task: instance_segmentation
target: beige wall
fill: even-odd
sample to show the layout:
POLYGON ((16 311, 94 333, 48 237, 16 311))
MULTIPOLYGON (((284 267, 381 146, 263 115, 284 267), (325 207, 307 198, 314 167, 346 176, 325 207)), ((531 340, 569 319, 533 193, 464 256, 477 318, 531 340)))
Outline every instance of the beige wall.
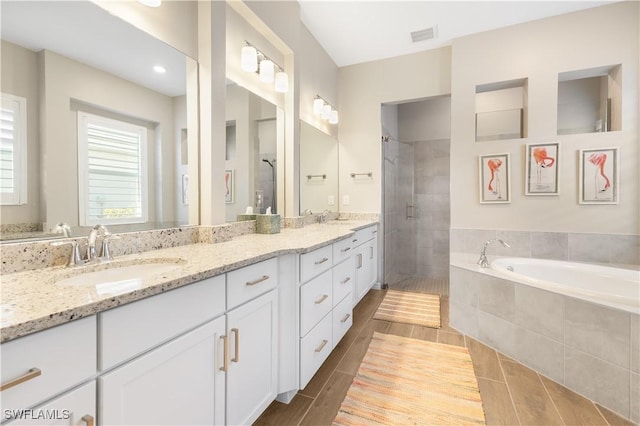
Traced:
POLYGON ((340 102, 338 108, 340 115, 339 138, 340 180, 340 211, 351 212, 381 212, 381 104, 414 100, 449 94, 451 90, 451 49, 446 47, 439 49, 340 68, 339 73, 339 84, 340 102), (350 173, 366 173, 373 172, 373 178, 364 177, 351 178, 350 173), (350 205, 343 205, 343 196, 350 197, 350 205))
POLYGON ((639 233, 638 148, 638 81, 639 47, 637 2, 622 2, 614 4, 464 37, 453 41, 452 71, 451 200, 452 228, 470 228, 633 234, 639 233), (558 73, 622 63, 622 131, 603 134, 557 135, 557 95, 558 73), (528 78, 528 139, 474 143, 475 85, 511 80, 528 78), (619 146, 621 154, 620 205, 579 205, 577 198, 577 151, 582 148, 606 147, 619 146), (524 143, 556 142, 561 143, 560 196, 524 196, 524 143), (512 204, 482 205, 478 203, 478 154, 511 153, 512 204))
POLYGON ((2 224, 25 223, 43 223, 45 213, 41 211, 40 172, 40 144, 38 127, 39 123, 39 115, 38 102, 39 98, 38 81, 38 61, 37 54, 32 51, 8 42, 2 41, 1 48, 1 73, 0 90, 5 93, 26 98, 27 104, 27 204, 15 206, 0 206, 0 213, 2 224))

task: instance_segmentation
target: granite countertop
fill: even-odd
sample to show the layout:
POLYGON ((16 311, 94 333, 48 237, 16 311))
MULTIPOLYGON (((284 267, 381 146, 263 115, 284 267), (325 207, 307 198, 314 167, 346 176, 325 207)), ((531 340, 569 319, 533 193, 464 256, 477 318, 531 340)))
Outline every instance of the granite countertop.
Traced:
POLYGON ((193 244, 117 257, 110 263, 69 268, 63 266, 44 268, 0 276, 1 287, 0 298, 0 342, 4 342, 147 297, 154 295, 255 263, 289 253, 306 253, 353 235, 355 231, 377 223, 376 221, 358 220, 333 221, 328 224, 312 224, 299 229, 284 229, 278 234, 253 234, 236 237, 231 241, 214 244, 193 244), (65 286, 55 284, 59 280, 78 274, 83 270, 91 271, 111 267, 154 262, 176 263, 181 267, 135 282, 133 287, 98 291, 97 286, 87 285, 65 286))

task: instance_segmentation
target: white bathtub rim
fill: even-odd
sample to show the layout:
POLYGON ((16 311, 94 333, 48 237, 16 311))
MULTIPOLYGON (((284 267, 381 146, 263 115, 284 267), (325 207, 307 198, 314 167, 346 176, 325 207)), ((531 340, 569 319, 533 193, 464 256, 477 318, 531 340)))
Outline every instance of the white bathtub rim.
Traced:
MULTIPOLYGON (((559 294, 587 301, 598 305, 602 305, 631 313, 640 315, 640 299, 630 303, 626 298, 605 295, 560 284, 553 282, 531 278, 523 275, 505 270, 501 271, 491 268, 483 268, 477 265, 477 256, 469 253, 451 253, 450 262, 451 266, 462 268, 467 270, 526 285, 559 294)), ((495 259, 510 258, 515 259, 515 256, 488 256, 490 263, 495 259)))

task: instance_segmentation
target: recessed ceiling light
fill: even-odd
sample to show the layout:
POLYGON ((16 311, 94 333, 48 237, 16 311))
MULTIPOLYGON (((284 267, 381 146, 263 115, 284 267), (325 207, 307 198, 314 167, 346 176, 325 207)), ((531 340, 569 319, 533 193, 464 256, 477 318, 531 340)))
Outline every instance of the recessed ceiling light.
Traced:
POLYGON ((138 2, 146 6, 153 7, 159 7, 161 4, 161 0, 138 0, 138 2))
POLYGON ((153 68, 154 71, 159 74, 164 74, 166 72, 166 68, 160 65, 155 65, 153 68))

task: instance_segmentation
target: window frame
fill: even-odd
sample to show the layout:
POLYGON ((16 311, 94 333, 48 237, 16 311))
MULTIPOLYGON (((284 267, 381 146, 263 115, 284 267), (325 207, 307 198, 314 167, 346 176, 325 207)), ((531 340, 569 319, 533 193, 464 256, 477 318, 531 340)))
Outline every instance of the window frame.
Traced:
POLYGON ((15 124, 13 142, 14 191, 10 193, 0 193, 0 205, 22 205, 27 204, 27 186, 28 182, 27 171, 27 150, 28 146, 27 133, 27 99, 22 97, 6 93, 0 93, 2 108, 4 109, 6 104, 11 104, 11 106, 6 108, 13 111, 15 124))
POLYGON ((79 110, 77 112, 78 133, 77 138, 78 144, 78 192, 79 222, 80 226, 92 226, 98 224, 106 225, 144 223, 148 221, 149 211, 149 183, 148 174, 149 166, 147 129, 143 126, 125 121, 109 118, 79 110), (114 129, 138 134, 140 139, 140 183, 141 215, 137 217, 115 219, 99 218, 93 219, 89 214, 89 174, 88 151, 88 124, 104 126, 114 129))

